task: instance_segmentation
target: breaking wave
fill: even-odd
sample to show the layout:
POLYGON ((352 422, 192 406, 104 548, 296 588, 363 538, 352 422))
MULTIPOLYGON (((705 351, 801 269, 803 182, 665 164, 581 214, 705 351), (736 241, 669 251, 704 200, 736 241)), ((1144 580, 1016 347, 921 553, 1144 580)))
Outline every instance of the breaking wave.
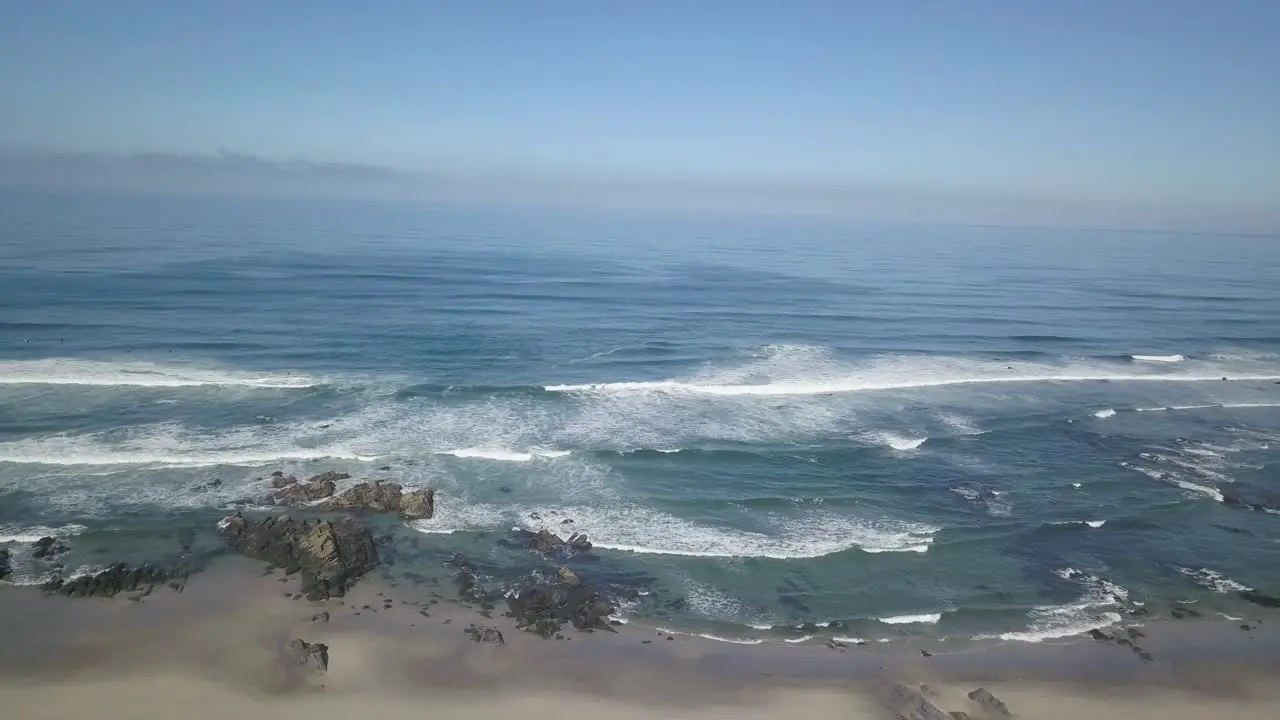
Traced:
POLYGON ((181 364, 164 364, 149 362, 121 362, 82 360, 67 358, 52 358, 39 360, 0 362, 0 385, 42 385, 125 386, 165 388, 212 386, 289 389, 308 388, 320 384, 319 380, 300 374, 257 374, 240 371, 207 369, 181 364))

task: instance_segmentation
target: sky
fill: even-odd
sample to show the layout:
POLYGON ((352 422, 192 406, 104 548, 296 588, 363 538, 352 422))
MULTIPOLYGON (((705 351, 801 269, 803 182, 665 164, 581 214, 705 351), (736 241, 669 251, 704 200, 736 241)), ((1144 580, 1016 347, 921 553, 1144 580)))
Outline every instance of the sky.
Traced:
POLYGON ((879 215, 924 220, 1280 232, 1280 3, 1258 0, 544 0, 188 0, 45 0, 0 2, 0 183, 324 195, 397 199, 879 215))

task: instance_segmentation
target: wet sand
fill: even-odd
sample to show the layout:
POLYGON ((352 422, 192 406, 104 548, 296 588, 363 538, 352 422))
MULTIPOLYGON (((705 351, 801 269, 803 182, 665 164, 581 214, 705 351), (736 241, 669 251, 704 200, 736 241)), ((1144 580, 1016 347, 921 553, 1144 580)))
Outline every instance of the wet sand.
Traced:
POLYGON ((893 718, 883 699, 891 685, 929 686, 929 700, 941 709, 983 716, 966 694, 981 684, 1003 699, 1015 716, 1031 718, 1280 718, 1280 618, 1242 632, 1234 622, 1151 623, 1140 642, 1155 658, 1146 663, 1125 648, 1084 638, 1034 644, 936 640, 926 649, 893 644, 829 649, 818 643, 741 646, 666 634, 634 624, 618 627, 618 633, 565 631, 565 640, 545 640, 519 630, 497 609, 489 619, 451 598, 449 587, 393 587, 368 577, 346 599, 314 603, 291 599, 297 582, 241 558, 226 558, 190 580, 182 593, 160 588, 140 601, 52 598, 33 588, 0 587, 0 707, 5 718, 226 718, 230 712, 252 717, 344 718, 365 715, 381 718, 550 716, 585 712, 610 717, 730 718, 893 718), (305 674, 291 661, 285 647, 294 638, 329 645, 329 669, 323 674, 305 674), (504 644, 476 643, 463 631, 475 623, 500 630, 504 644))

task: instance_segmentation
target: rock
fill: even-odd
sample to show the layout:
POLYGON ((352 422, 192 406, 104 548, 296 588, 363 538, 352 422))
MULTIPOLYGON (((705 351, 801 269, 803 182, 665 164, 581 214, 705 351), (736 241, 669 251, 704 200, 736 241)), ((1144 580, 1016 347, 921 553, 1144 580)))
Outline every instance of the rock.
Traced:
POLYGON ((328 623, 330 619, 330 615, 328 611, 324 611, 312 616, 311 622, 328 623))
POLYGON ((434 515, 434 490, 427 489, 407 492, 402 495, 399 506, 400 514, 407 519, 431 519, 434 515))
POLYGON ((567 567, 562 566, 558 572, 559 579, 561 583, 567 586, 574 587, 581 585, 581 580, 577 574, 567 567))
POLYGON ((271 476, 271 483, 273 488, 280 489, 297 482, 297 477, 290 475, 286 476, 282 471, 274 471, 271 476))
POLYGON ((124 563, 116 563, 97 573, 79 576, 65 581, 59 577, 55 577, 40 586, 46 592, 59 594, 69 598, 112 597, 123 592, 131 592, 142 589, 148 595, 155 587, 172 581, 178 591, 182 588, 185 577, 174 578, 172 573, 151 565, 131 566, 124 563))
POLYGON ((473 624, 463 632, 472 637, 473 641, 477 643, 489 643, 499 645, 505 644, 502 633, 496 628, 488 626, 481 626, 473 624))
POLYGON ((507 596, 509 614, 517 620, 517 626, 546 638, 554 636, 563 622, 569 622, 577 629, 587 631, 599 629, 617 632, 608 620, 615 610, 610 601, 578 578, 578 584, 571 585, 564 582, 554 583, 537 583, 507 596))
POLYGON ((1010 712, 1005 704, 984 688, 979 688, 967 694, 969 698, 980 705, 983 709, 983 712, 988 715, 1006 717, 1010 716, 1010 712))
POLYGON ((1251 590, 1238 592, 1238 595, 1243 599, 1260 606, 1272 608, 1280 608, 1280 598, 1267 595, 1257 591, 1251 590))
POLYGON ((277 504, 285 503, 296 504, 318 501, 332 496, 336 490, 336 486, 333 480, 325 478, 318 480, 314 480, 303 483, 294 483, 287 485, 277 492, 274 499, 277 504))
POLYGON ((295 665, 301 666, 309 672, 318 674, 327 672, 329 660, 328 653, 328 646, 321 643, 309 643, 300 639, 295 639, 288 644, 289 657, 295 665))
POLYGON ((1102 641, 1107 641, 1111 640, 1111 637, 1099 629, 1092 629, 1088 631, 1088 635, 1095 640, 1102 641))
POLYGON ((355 582, 378 564, 376 544, 369 530, 351 519, 299 521, 286 516, 272 517, 252 522, 236 512, 219 523, 219 533, 237 552, 252 558, 266 561, 282 568, 288 573, 301 572, 301 590, 309 600, 323 600, 332 597, 342 597, 355 582))
POLYGON ((885 700, 890 709, 907 720, 952 720, 951 716, 941 710, 930 702, 919 692, 901 684, 896 684, 890 689, 885 700))
POLYGON ((1186 607, 1176 607, 1171 610, 1171 616, 1176 619, 1194 618, 1202 616, 1199 612, 1186 607))
POLYGON ((920 652, 921 656, 926 658, 931 657, 934 655, 925 649, 921 649, 920 652))
POLYGON ((583 533, 576 533, 571 536, 567 542, 569 547, 576 551, 583 552, 591 550, 593 546, 589 541, 588 536, 583 533))
POLYGON ((7 578, 12 572, 10 551, 6 549, 0 549, 0 580, 7 578))
POLYGON ((970 720, 970 716, 966 713, 962 711, 952 711, 949 713, 954 720, 970 720))
POLYGON ((65 544, 52 537, 46 536, 33 543, 31 550, 31 554, 33 558, 47 560, 51 560, 60 555, 68 552, 70 548, 65 544))

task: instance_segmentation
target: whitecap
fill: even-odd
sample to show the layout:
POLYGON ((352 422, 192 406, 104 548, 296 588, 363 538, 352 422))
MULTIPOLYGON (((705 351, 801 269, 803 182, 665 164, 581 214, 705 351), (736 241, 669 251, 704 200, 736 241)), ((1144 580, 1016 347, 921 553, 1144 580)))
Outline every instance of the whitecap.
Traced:
POLYGON ((1091 528, 1099 528, 1103 526, 1108 521, 1104 520, 1099 520, 1095 521, 1085 521, 1083 523, 1091 528))
POLYGON ((470 447, 460 449, 437 451, 436 455, 447 455, 462 459, 480 459, 511 462, 528 462, 535 459, 552 459, 564 457, 570 455, 571 451, 564 450, 534 449, 526 451, 519 451, 501 448, 470 447))
POLYGON ((1177 571, 1190 578, 1197 584, 1218 593, 1245 592, 1252 590, 1252 588, 1223 575, 1216 571, 1206 568, 1195 569, 1178 566, 1177 571))
POLYGON ((21 543, 26 544, 33 543, 45 537, 68 537, 82 533, 87 529, 84 525, 69 524, 56 527, 44 526, 27 526, 11 524, 0 526, 0 544, 21 543))
POLYGON ((839 635, 835 635, 831 638, 834 642, 856 645, 865 645, 868 641, 862 638, 839 635))
POLYGON ((935 624, 940 621, 943 613, 930 613, 926 614, 893 616, 877 618, 880 622, 888 624, 935 624))
POLYGON ((1138 362, 1165 363, 1176 363, 1184 361, 1186 357, 1180 354, 1174 354, 1170 355, 1131 355, 1130 357, 1133 361, 1138 362))
POLYGON ((1116 415, 1116 411, 1111 408, 1106 408, 1093 412, 1094 416, 1100 419, 1104 419, 1112 417, 1116 415))

